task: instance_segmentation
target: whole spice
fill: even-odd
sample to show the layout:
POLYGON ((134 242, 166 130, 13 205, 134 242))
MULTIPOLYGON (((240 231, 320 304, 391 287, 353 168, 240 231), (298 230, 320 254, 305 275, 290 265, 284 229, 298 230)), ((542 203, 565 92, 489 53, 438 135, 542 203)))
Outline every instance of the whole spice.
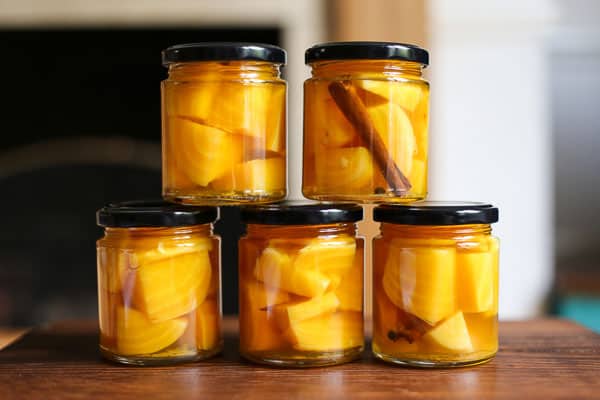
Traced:
POLYGON ((422 320, 415 316, 402 310, 398 309, 398 325, 396 331, 391 330, 387 333, 388 339, 395 342, 400 339, 405 339, 408 343, 412 343, 422 337, 431 327, 431 326, 422 320))
POLYGON ((376 129, 367 111, 366 107, 358 95, 354 86, 349 82, 342 82, 334 81, 329 84, 328 89, 333 99, 338 107, 357 132, 363 141, 372 152, 372 156, 377 166, 394 192, 405 192, 411 189, 411 183, 398 167, 389 153, 387 148, 376 129))

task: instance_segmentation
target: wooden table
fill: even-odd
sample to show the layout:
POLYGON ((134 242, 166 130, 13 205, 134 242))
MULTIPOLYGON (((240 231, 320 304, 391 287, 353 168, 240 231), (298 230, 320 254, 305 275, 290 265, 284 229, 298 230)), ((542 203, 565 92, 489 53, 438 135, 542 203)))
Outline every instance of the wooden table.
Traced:
POLYGON ((285 370, 252 365, 241 360, 237 354, 236 321, 225 320, 226 348, 223 355, 209 361, 169 367, 128 367, 101 361, 97 351, 97 328, 94 323, 70 322, 30 331, 14 343, 0 351, 0 399, 93 399, 97 398, 174 399, 290 399, 344 398, 393 399, 407 398, 426 399, 467 398, 547 399, 600 399, 600 336, 569 321, 547 319, 524 322, 501 322, 501 349, 496 359, 485 365, 460 369, 425 370, 394 367, 374 360, 367 351, 361 361, 334 367, 299 370, 285 370))

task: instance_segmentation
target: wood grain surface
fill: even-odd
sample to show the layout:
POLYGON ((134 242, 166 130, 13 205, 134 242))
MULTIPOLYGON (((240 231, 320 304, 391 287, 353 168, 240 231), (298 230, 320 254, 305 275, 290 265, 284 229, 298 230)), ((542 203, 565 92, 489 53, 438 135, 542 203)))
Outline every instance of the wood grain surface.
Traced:
POLYGON ((93 399, 97 398, 174 399, 334 399, 402 399, 490 398, 509 399, 600 399, 600 336, 569 321, 548 319, 523 322, 501 322, 501 351, 492 362, 480 366, 458 369, 425 370, 395 367, 374 360, 367 350, 362 360, 334 367, 309 369, 279 369, 252 365, 241 360, 237 353, 236 321, 228 318, 225 322, 226 344, 224 354, 208 361, 168 367, 127 367, 103 361, 97 351, 97 326, 90 322, 68 322, 32 330, 0 352, 0 399, 93 399))

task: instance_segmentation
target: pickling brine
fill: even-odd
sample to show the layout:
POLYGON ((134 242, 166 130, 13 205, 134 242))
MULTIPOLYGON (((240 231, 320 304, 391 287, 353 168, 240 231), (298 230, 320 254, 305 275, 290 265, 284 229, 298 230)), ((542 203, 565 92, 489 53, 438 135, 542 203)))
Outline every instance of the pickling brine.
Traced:
POLYGON ((278 47, 263 45, 213 43, 173 46, 163 53, 164 63, 169 69, 169 76, 162 84, 163 158, 163 197, 168 200, 188 204, 227 204, 272 202, 283 199, 286 194, 286 83, 280 77, 280 66, 285 63, 285 52, 278 47))
POLYGON ((163 204, 129 202, 105 207, 98 212, 99 224, 105 227, 105 235, 97 242, 100 348, 103 355, 110 360, 128 364, 155 365, 197 360, 210 357, 222 349, 221 324, 220 272, 219 238, 212 234, 211 224, 216 218, 216 209, 192 207, 187 209, 163 204))
POLYGON ((306 197, 317 200, 349 200, 363 202, 407 202, 424 199, 427 190, 429 84, 422 77, 422 70, 428 63, 427 51, 413 46, 389 43, 365 42, 319 44, 306 51, 306 62, 312 67, 312 76, 304 84, 304 121, 303 192, 306 197))
POLYGON ((490 235, 490 223, 497 221, 497 209, 479 204, 446 205, 431 202, 409 207, 383 207, 375 210, 375 220, 382 222, 381 235, 373 241, 373 351, 376 356, 386 361, 402 364, 433 367, 471 365, 487 361, 496 354, 498 347, 498 268, 499 250, 498 239, 490 235))
POLYGON ((364 343, 363 328, 363 241, 357 238, 354 223, 363 216, 361 208, 355 205, 294 205, 285 204, 242 210, 242 219, 248 223, 247 234, 239 241, 240 344, 240 352, 246 358, 256 362, 275 365, 302 367, 337 364, 355 359, 362 351, 364 343))

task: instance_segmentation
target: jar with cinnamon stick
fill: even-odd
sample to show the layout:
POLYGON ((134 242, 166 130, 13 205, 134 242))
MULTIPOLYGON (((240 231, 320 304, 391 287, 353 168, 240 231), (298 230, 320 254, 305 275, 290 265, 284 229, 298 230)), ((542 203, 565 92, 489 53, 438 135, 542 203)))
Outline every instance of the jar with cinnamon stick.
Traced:
POLYGON ((315 45, 305 52, 305 61, 312 69, 312 77, 304 83, 304 126, 303 193, 306 197, 317 200, 348 200, 362 202, 409 202, 426 198, 427 188, 429 83, 422 78, 422 71, 429 63, 427 50, 412 45, 382 42, 339 42, 315 45))
POLYGON ((373 351, 375 356, 387 362, 420 367, 447 367, 473 365, 488 361, 496 354, 498 347, 498 238, 491 236, 491 223, 498 221, 498 209, 482 203, 423 202, 415 205, 382 205, 374 208, 374 220, 381 222, 381 233, 373 242, 373 351))

